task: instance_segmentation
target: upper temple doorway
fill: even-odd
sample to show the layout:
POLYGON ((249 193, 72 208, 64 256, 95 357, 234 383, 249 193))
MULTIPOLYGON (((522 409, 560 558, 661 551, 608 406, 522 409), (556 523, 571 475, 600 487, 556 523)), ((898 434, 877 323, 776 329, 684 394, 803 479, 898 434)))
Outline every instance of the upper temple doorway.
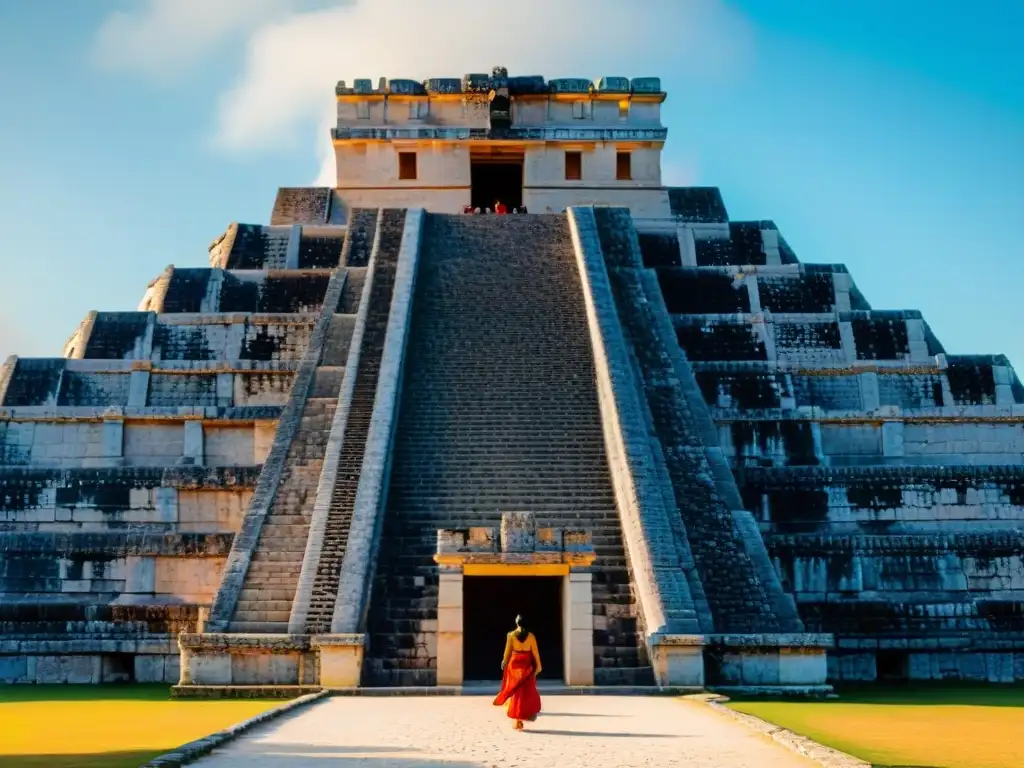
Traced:
POLYGON ((471 155, 471 206, 482 211, 488 208, 494 209, 497 201, 503 203, 509 213, 523 205, 523 176, 524 152, 520 149, 514 149, 497 146, 475 149, 471 155))
POLYGON ((564 675, 562 611, 562 577, 524 576, 507 577, 495 576, 465 577, 463 588, 463 673, 465 681, 496 681, 502 678, 501 662, 508 632, 514 630, 514 620, 517 614, 523 615, 536 638, 543 667, 539 680, 561 681, 564 675))

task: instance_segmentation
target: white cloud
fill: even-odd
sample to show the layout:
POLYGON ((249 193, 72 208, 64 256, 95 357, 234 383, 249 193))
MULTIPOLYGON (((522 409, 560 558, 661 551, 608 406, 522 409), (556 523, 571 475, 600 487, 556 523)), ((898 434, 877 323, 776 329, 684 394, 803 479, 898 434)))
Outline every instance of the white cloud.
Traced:
POLYGON ((170 79, 199 65, 203 57, 213 51, 226 40, 252 32, 267 23, 301 11, 340 3, 327 0, 136 0, 131 10, 115 11, 106 18, 95 37, 92 54, 94 62, 104 69, 128 71, 164 79, 170 79))
POLYGON ((234 85, 221 96, 216 122, 215 143, 223 149, 244 152, 285 147, 314 140, 321 153, 322 167, 318 183, 334 185, 328 134, 334 118, 333 87, 338 79, 397 78, 459 77, 467 72, 485 72, 495 65, 507 66, 511 74, 539 74, 547 77, 660 76, 677 99, 684 99, 687 78, 721 77, 748 63, 753 34, 744 19, 720 0, 522 0, 496 5, 484 0, 176 0, 148 0, 141 11, 116 13, 107 19, 96 41, 100 63, 159 76, 192 63, 233 36, 247 38, 240 75, 234 85))

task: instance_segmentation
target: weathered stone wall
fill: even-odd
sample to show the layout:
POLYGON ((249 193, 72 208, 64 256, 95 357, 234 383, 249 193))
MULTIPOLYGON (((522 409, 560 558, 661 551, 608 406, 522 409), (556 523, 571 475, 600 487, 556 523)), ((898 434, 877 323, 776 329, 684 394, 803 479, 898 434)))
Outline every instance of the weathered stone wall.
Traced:
POLYGON ((531 213, 564 213, 570 206, 583 205, 609 205, 619 207, 628 207, 634 215, 644 217, 663 217, 669 212, 667 194, 662 187, 652 187, 648 189, 625 186, 620 189, 615 184, 587 186, 573 185, 564 181, 557 185, 525 187, 523 191, 523 203, 531 213))
POLYGON ((270 225, 317 224, 327 223, 330 215, 331 188, 280 188, 277 194, 271 216, 270 225))
POLYGON ((1024 674, 1024 614, 1018 527, 1024 516, 1024 389, 1004 356, 948 356, 918 312, 872 310, 843 266, 801 264, 772 222, 731 222, 717 189, 669 190, 676 226, 677 258, 670 232, 652 227, 639 241, 645 264, 658 270, 659 285, 718 429, 720 444, 731 462, 747 508, 755 512, 783 585, 796 597, 807 631, 836 633, 838 644, 828 664, 834 679, 941 678, 1011 680, 1024 674))
MULTIPOLYGON (((177 633, 200 631, 218 587, 232 541, 240 527, 324 301, 330 278, 340 263, 344 229, 331 226, 262 227, 235 224, 211 246, 211 269, 169 269, 147 289, 141 312, 91 312, 65 347, 66 359, 9 359, 0 373, 0 632, 0 682, 176 681, 178 677, 177 633)), ((346 347, 352 329, 341 323, 331 337, 334 347, 346 347)))

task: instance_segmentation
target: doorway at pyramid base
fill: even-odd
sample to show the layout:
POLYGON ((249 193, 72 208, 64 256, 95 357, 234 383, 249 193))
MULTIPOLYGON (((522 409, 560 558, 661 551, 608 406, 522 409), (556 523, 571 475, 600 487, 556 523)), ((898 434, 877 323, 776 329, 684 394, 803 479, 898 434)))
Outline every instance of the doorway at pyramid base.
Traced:
POLYGON ((437 631, 437 686, 459 686, 500 681, 501 662, 508 632, 512 630, 516 616, 522 615, 536 639, 543 669, 538 681, 561 682, 568 686, 581 687, 594 685, 594 661, 592 575, 589 569, 594 559, 594 552, 477 553, 461 552, 435 555, 435 561, 440 565, 437 631))
MULTIPOLYGON (((595 687, 595 636, 593 582, 596 554, 591 534, 586 530, 537 527, 531 512, 503 512, 499 528, 439 529, 433 559, 439 569, 436 634, 432 640, 437 689, 472 689, 475 682, 496 686, 501 674, 500 659, 516 616, 522 614, 537 640, 544 668, 539 681, 583 689, 595 687)), ((325 635, 180 634, 181 678, 173 693, 178 696, 296 695, 305 691, 357 689, 365 684, 366 634, 357 632, 325 635)), ((826 653, 833 643, 831 635, 802 634, 729 635, 674 632, 663 626, 645 637, 655 689, 698 690, 706 687, 726 691, 819 696, 832 691, 826 682, 826 653)))

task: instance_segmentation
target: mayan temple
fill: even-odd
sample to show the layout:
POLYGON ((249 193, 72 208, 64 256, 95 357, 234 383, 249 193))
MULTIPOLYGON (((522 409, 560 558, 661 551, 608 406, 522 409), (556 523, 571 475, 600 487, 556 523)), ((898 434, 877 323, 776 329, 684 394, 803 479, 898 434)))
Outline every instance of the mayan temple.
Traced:
POLYGON ((9 358, 0 369, 0 683, 171 682, 178 695, 289 694, 316 688, 446 688, 499 678, 504 635, 521 610, 540 639, 546 678, 573 687, 708 687, 819 694, 835 682, 894 679, 1024 680, 1024 389, 1005 356, 947 354, 918 311, 873 309, 843 265, 800 262, 772 221, 730 221, 718 188, 665 188, 661 175, 663 92, 659 78, 544 79, 496 70, 453 79, 337 83, 336 187, 279 189, 268 224, 232 224, 209 248, 209 267, 170 267, 149 285, 136 311, 91 311, 56 358, 9 358))

